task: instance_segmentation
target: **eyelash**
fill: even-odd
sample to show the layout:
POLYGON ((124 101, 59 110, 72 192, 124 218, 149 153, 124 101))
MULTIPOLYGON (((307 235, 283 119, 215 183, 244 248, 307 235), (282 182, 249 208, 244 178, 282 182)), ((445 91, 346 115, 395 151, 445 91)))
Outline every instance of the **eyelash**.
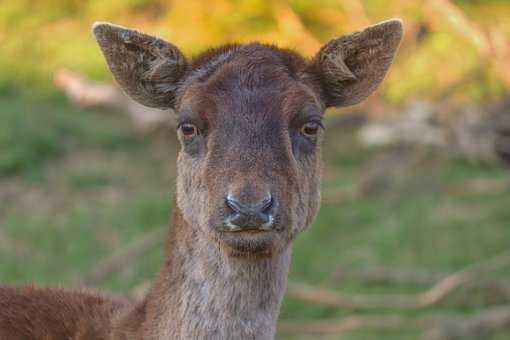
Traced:
POLYGON ((318 125, 322 130, 325 130, 325 128, 322 121, 317 119, 318 120, 311 120, 306 123, 314 123, 318 125))

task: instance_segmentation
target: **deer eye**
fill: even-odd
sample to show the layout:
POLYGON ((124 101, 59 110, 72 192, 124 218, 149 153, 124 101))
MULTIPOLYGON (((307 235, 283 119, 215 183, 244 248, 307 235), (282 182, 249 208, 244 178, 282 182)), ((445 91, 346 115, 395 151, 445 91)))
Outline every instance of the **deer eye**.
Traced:
POLYGON ((186 123, 184 123, 180 125, 179 128, 182 134, 185 139, 190 139, 194 137, 198 134, 198 130, 196 126, 192 124, 186 123))
POLYGON ((314 137, 318 132, 320 127, 321 127, 320 123, 316 122, 307 122, 301 127, 300 132, 304 135, 310 137, 314 137))

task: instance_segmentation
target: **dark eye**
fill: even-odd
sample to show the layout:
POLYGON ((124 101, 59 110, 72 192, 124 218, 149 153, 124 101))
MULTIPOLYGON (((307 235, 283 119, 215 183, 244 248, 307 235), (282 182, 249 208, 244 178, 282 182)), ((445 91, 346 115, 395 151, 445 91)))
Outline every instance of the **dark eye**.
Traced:
POLYGON ((179 125, 179 128, 182 134, 185 139, 190 139, 194 137, 198 134, 198 130, 196 126, 192 124, 186 123, 179 125))
POLYGON ((303 135, 310 137, 316 136, 321 126, 319 123, 315 122, 307 122, 302 126, 300 130, 303 135))

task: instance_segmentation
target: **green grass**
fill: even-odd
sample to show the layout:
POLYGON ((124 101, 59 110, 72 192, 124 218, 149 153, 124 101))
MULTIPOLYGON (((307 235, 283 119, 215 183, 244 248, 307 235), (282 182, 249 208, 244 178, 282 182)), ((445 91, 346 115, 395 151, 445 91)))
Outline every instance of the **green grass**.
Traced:
MULTIPOLYGON (((178 149, 172 131, 145 138, 134 134, 127 118, 119 114, 78 110, 58 97, 42 98, 18 95, 0 99, 0 255, 0 281, 19 284, 28 281, 69 285, 74 278, 88 272, 115 250, 128 244, 150 230, 167 226, 170 214, 175 173, 174 160, 178 149)), ((324 143, 325 164, 324 192, 347 189, 360 194, 344 200, 323 205, 316 222, 295 241, 290 279, 355 293, 387 293, 420 291, 418 287, 392 287, 349 280, 336 282, 331 275, 339 266, 355 268, 381 266, 404 270, 425 270, 433 272, 450 272, 508 249, 510 242, 510 192, 506 190, 470 190, 471 183, 487 181, 504 184, 508 177, 508 171, 496 165, 479 165, 448 157, 436 150, 361 149, 353 142, 352 135, 330 130, 324 143), (388 183, 373 190, 367 188, 366 177, 384 156, 396 152, 418 156, 397 173, 389 173, 388 183)), ((100 284, 100 288, 112 291, 127 292, 153 277, 160 264, 162 249, 158 246, 100 284)), ((280 319, 319 319, 349 315, 349 311, 285 299, 280 319)), ((340 339, 416 339, 419 333, 389 332, 354 332, 340 339)), ((446 303, 429 311, 458 314, 476 311, 477 307, 459 307, 446 303)), ((401 312, 409 317, 417 313, 401 312)), ((502 277, 508 277, 508 272, 501 272, 502 277)))
POLYGON ((101 149, 107 152, 112 152, 116 149, 127 151, 144 146, 145 142, 142 138, 135 136, 131 130, 127 120, 121 120, 108 114, 92 113, 72 107, 66 104, 62 98, 53 98, 48 101, 28 96, 1 97, 0 114, 1 121, 0 130, 0 176, 19 175, 31 174, 36 175, 40 174, 43 166, 49 162, 54 161, 80 151, 101 149))

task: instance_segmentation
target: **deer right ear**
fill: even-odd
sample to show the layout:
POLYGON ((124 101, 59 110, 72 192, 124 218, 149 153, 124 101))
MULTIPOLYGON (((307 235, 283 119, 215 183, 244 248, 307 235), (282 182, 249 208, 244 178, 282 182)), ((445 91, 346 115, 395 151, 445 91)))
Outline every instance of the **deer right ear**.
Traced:
POLYGON ((376 89, 383 79, 391 64, 402 37, 402 21, 394 19, 369 27, 362 31, 337 38, 324 45, 314 58, 308 71, 320 81, 326 107, 337 107, 357 104, 368 96, 376 89))
POLYGON ((145 106, 159 108, 173 108, 178 85, 184 76, 188 67, 186 59, 176 46, 161 39, 130 29, 108 23, 98 22, 93 25, 93 32, 112 73, 122 89, 132 98, 145 106))

